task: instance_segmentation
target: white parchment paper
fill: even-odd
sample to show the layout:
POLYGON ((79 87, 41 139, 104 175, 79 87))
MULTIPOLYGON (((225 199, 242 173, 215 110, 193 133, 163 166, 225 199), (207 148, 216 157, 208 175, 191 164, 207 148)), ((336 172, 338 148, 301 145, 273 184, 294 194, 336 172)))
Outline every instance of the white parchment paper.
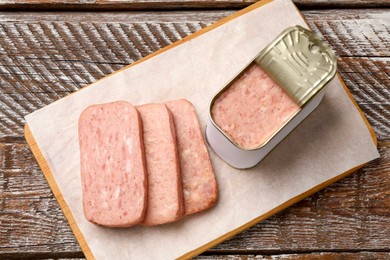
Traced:
POLYGON ((126 100, 136 105, 152 102, 158 102, 185 97, 196 106, 203 132, 206 126, 208 104, 212 96, 261 50, 286 27, 298 24, 307 27, 290 0, 275 0, 202 35, 148 60, 95 83, 70 96, 62 99, 27 116, 26 120, 72 213, 94 256, 98 259, 173 259, 201 246, 267 212, 290 199, 354 167, 376 158, 378 154, 367 127, 337 78, 332 81, 320 106, 259 164, 253 169, 242 171, 231 168, 210 150, 210 154, 219 184, 220 196, 217 205, 208 211, 188 217, 176 223, 155 227, 136 227, 125 229, 114 229, 98 227, 86 221, 83 215, 81 197, 81 183, 79 169, 79 150, 77 134, 77 124, 80 113, 89 105, 119 100, 126 100))

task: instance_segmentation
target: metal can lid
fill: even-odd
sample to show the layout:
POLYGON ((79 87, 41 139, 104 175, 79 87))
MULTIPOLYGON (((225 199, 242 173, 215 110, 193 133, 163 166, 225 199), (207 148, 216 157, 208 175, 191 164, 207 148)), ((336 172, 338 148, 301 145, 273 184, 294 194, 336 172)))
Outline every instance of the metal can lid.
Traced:
POLYGON ((303 106, 313 97, 324 88, 329 81, 335 76, 337 64, 337 58, 331 49, 314 33, 298 25, 286 29, 269 45, 264 49, 260 53, 255 59, 255 62, 259 64, 296 102, 299 106, 303 106))

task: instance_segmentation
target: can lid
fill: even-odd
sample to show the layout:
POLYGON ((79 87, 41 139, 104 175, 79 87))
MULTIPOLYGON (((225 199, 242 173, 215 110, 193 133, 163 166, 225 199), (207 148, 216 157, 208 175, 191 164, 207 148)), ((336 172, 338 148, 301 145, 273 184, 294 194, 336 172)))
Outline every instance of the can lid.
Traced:
POLYGON ((255 62, 259 64, 269 75, 272 79, 276 81, 296 102, 300 107, 304 106, 308 101, 324 88, 329 81, 335 76, 337 62, 337 58, 331 49, 314 33, 298 25, 286 29, 269 45, 255 58, 255 62))

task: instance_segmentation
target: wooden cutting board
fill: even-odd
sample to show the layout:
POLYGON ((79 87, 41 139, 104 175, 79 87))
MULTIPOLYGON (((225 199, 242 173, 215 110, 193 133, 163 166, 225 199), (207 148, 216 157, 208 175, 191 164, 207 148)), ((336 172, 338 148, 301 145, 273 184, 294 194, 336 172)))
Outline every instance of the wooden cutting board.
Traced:
MULTIPOLYGON (((30 147, 58 202, 68 222, 87 259, 93 259, 94 257, 68 206, 65 201, 49 167, 47 162, 35 141, 34 137, 30 130, 27 124, 25 126, 25 137, 30 147)), ((364 166, 365 165, 360 165, 322 183, 299 195, 289 200, 268 212, 239 227, 234 229, 220 237, 182 256, 182 258, 187 258, 195 256, 212 247, 252 226, 261 221, 266 219, 280 211, 309 196, 314 193, 339 180, 351 173, 364 166)), ((123 70, 138 64, 175 47, 202 35, 207 32, 240 16, 272 1, 266 0, 257 3, 245 9, 191 35, 138 61, 122 69, 123 70)), ((372 128, 357 105, 352 96, 339 76, 338 76, 344 87, 344 88, 360 113, 369 130, 375 144, 377 144, 376 136, 372 128)))

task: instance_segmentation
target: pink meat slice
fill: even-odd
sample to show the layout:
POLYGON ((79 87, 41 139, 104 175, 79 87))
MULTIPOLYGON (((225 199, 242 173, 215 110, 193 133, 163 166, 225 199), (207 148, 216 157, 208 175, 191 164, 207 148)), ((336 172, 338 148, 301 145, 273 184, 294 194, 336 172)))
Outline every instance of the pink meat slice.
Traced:
POLYGON ((209 208, 216 203, 218 195, 218 189, 217 182, 205 143, 194 106, 188 100, 182 99, 172 101, 165 103, 173 115, 177 136, 177 142, 180 166, 183 180, 183 187, 185 211, 185 215, 192 214, 209 208))
POLYGON ((217 125, 241 147, 249 149, 259 147, 266 141, 300 110, 299 106, 290 98, 288 94, 269 77, 261 67, 253 63, 243 75, 239 78, 225 91, 216 99, 211 109, 211 114, 214 121, 217 125))
POLYGON ((161 104, 148 104, 136 107, 142 117, 145 152, 148 177, 148 196, 147 209, 143 224, 148 226, 164 224, 177 220, 183 215, 184 209, 183 202, 182 181, 179 164, 176 142, 176 135, 174 123, 172 115, 165 105, 161 104))
POLYGON ((146 169, 144 157, 141 120, 137 111, 132 105, 126 102, 121 101, 110 103, 90 106, 83 111, 79 119, 78 129, 79 133, 81 172, 83 195, 83 208, 86 219, 96 224, 111 227, 125 227, 135 225, 143 220, 146 208, 147 188, 147 182, 146 169))

